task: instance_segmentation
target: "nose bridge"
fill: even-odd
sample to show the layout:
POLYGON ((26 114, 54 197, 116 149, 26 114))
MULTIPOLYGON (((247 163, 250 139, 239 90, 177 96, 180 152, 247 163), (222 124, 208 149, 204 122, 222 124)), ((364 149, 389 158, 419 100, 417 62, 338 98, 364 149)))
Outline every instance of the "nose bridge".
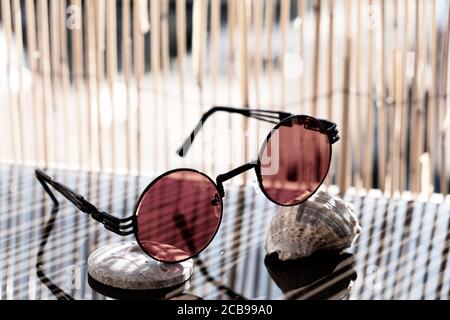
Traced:
POLYGON ((236 168, 226 173, 218 175, 216 179, 218 189, 221 196, 224 197, 225 193, 223 187, 223 182, 224 182, 233 178, 249 170, 256 168, 257 164, 257 161, 252 161, 248 163, 247 163, 236 168))

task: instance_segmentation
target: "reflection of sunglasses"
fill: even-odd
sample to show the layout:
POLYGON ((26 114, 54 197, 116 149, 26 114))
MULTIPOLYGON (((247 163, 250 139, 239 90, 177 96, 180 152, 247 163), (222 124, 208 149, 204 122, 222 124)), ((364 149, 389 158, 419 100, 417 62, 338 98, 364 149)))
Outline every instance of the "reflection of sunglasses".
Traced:
MULTIPOLYGON (((203 300, 200 297, 184 292, 184 289, 188 286, 184 283, 166 288, 146 290, 130 290, 111 287, 97 281, 88 274, 88 282, 91 287, 98 292, 109 297, 117 299, 159 299, 182 300, 203 300)), ((49 278, 44 271, 44 264, 45 248, 51 233, 55 226, 58 211, 58 207, 53 207, 49 219, 46 223, 41 234, 40 242, 36 262, 36 272, 39 279, 52 293, 58 300, 74 300, 74 297, 67 293, 49 278)), ((232 299, 246 300, 247 299, 230 288, 222 284, 210 275, 207 267, 200 258, 196 258, 196 264, 208 283, 212 283, 222 292, 232 299)))
POLYGON ((279 205, 288 206, 296 205, 308 199, 319 187, 326 177, 331 161, 331 145, 340 139, 335 123, 303 115, 293 115, 289 113, 254 109, 240 109, 224 107, 214 107, 204 114, 196 127, 177 152, 181 157, 185 156, 196 136, 209 116, 218 110, 237 114, 276 124, 263 143, 257 160, 250 162, 217 177, 215 182, 203 173, 190 169, 178 169, 166 172, 151 182, 142 193, 137 202, 132 216, 122 219, 100 211, 76 192, 54 180, 41 170, 36 170, 36 176, 55 204, 59 203, 49 187, 51 186, 84 212, 89 214, 109 230, 123 236, 134 234, 140 246, 148 255, 157 260, 168 263, 180 262, 195 256, 205 249, 214 237, 219 227, 223 212, 224 182, 251 169, 255 169, 260 188, 268 199, 279 205))

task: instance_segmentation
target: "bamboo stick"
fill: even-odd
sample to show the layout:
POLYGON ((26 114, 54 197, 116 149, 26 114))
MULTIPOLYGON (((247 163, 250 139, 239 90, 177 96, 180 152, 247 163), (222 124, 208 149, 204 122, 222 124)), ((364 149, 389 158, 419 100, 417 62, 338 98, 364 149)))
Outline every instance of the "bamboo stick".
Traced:
POLYGON ((377 107, 378 107, 378 155, 378 164, 377 168, 378 172, 378 187, 383 190, 385 189, 386 161, 386 120, 386 109, 385 105, 386 95, 386 74, 385 70, 386 66, 386 54, 385 50, 386 46, 386 7, 385 0, 381 0, 381 31, 380 54, 381 63, 379 73, 379 84, 381 92, 377 107))
POLYGON ((201 111, 204 111, 203 90, 203 68, 205 48, 206 17, 207 16, 206 5, 206 1, 202 0, 194 0, 193 9, 193 23, 192 46, 192 53, 193 67, 194 73, 197 83, 199 94, 200 105, 201 111))
MULTIPOLYGON (((151 74, 153 93, 152 91, 153 99, 153 107, 154 119, 159 119, 161 113, 159 111, 159 86, 161 63, 160 55, 161 51, 160 42, 161 44, 161 23, 160 19, 161 9, 159 1, 150 1, 151 46, 151 74)), ((153 126, 154 131, 153 135, 154 139, 154 145, 159 150, 163 148, 160 137, 158 137, 158 132, 165 129, 159 127, 159 121, 154 121, 153 126)), ((158 170, 159 166, 158 160, 165 156, 163 151, 163 157, 158 157, 157 153, 153 153, 153 157, 154 169, 158 170)), ((167 159, 162 159, 164 164, 167 159)))
POLYGON ((212 100, 213 104, 217 104, 217 97, 218 75, 218 71, 219 49, 219 44, 218 39, 219 41, 220 23, 220 4, 221 6, 220 0, 211 0, 211 61, 211 70, 212 92, 212 100))
POLYGON ((348 187, 347 170, 348 162, 347 164, 349 141, 349 109, 350 97, 349 93, 350 87, 351 58, 351 45, 352 41, 350 31, 351 10, 350 9, 350 0, 345 0, 345 45, 344 68, 343 91, 344 89, 343 99, 342 130, 341 129, 342 143, 342 158, 340 164, 340 178, 339 189, 341 194, 345 193, 348 187))
MULTIPOLYGON (((60 82, 59 78, 61 74, 60 51, 61 44, 60 41, 59 14, 60 16, 59 0, 50 0, 50 24, 51 28, 49 29, 50 41, 51 41, 49 46, 50 50, 50 55, 51 75, 50 79, 51 83, 51 93, 53 104, 51 107, 52 113, 56 115, 57 110, 59 109, 60 101, 60 95, 56 95, 60 90, 59 86, 60 82)), ((59 146, 63 145, 62 152, 66 156, 68 147, 66 141, 61 141, 61 137, 66 136, 65 132, 62 130, 63 134, 55 135, 55 146, 59 146)), ((61 159, 60 151, 58 147, 55 151, 55 160, 57 161, 61 159)), ((50 126, 55 129, 59 122, 54 116, 50 126)))
POLYGON ((419 172, 418 164, 416 160, 418 151, 417 147, 418 139, 417 128, 418 122, 418 115, 417 108, 416 104, 420 103, 418 100, 417 88, 418 84, 418 75, 419 55, 420 51, 419 42, 420 15, 418 7, 419 1, 417 0, 415 2, 416 5, 415 10, 415 44, 414 67, 414 78, 412 84, 412 117, 411 124, 415 128, 411 133, 410 161, 409 165, 410 167, 410 181, 409 189, 413 192, 418 192, 418 170, 419 172))
MULTIPOLYGON (((334 42, 333 38, 334 36, 334 0, 329 0, 328 3, 329 16, 328 35, 328 46, 327 69, 327 102, 326 117, 329 119, 333 119, 333 97, 334 99, 333 90, 333 82, 334 72, 333 74, 334 42)), ((327 185, 331 184, 333 180, 333 176, 335 175, 335 164, 332 158, 330 165, 330 168, 324 183, 327 185)), ((358 67, 354 70, 359 69, 358 67)), ((304 81, 301 79, 302 83, 304 81)))
POLYGON ((423 15, 425 4, 423 0, 418 0, 420 16, 419 37, 419 45, 420 53, 418 61, 417 76, 417 87, 418 99, 417 106, 418 118, 417 116, 418 123, 417 130, 419 130, 418 134, 417 153, 418 170, 417 181, 417 191, 426 194, 430 194, 428 185, 426 190, 421 188, 425 186, 425 180, 422 180, 422 174, 425 178, 427 173, 421 173, 424 171, 429 173, 429 165, 428 155, 424 155, 424 147, 426 127, 425 106, 425 75, 426 77, 425 68, 426 51, 425 40, 425 20, 423 19, 423 15), (423 164, 421 167, 421 161, 423 158, 423 164))
MULTIPOLYGON (((329 10, 329 26, 328 33, 329 37, 328 48, 328 78, 327 87, 328 85, 327 91, 328 95, 327 114, 328 119, 333 119, 333 72, 334 42, 333 38, 334 34, 334 0, 328 0, 329 10)), ((357 3, 359 9, 358 12, 358 19, 360 19, 360 12, 361 6, 359 0, 357 3)), ((358 32, 356 38, 358 43, 360 42, 359 38, 359 32, 360 28, 357 28, 358 32)), ((359 52, 359 45, 357 45, 357 52, 356 54, 359 60, 360 53, 359 52)), ((358 61, 356 63, 358 67, 356 69, 360 70, 358 61)), ((357 86, 359 86, 359 81, 357 81, 357 86)), ((359 102, 358 104, 358 110, 359 108, 359 102)))
MULTIPOLYGON (((197 86, 199 103, 198 104, 200 113, 206 112, 206 106, 204 96, 204 63, 206 40, 207 14, 207 1, 203 0, 194 0, 193 7, 193 23, 192 46, 192 58, 194 75, 195 77, 197 86)), ((210 163, 210 161, 206 161, 206 156, 204 151, 202 154, 202 166, 203 170, 206 170, 206 163, 210 163)), ((203 146, 206 145, 206 136, 202 135, 203 146)))
POLYGON ((141 127, 142 99, 141 95, 142 85, 142 78, 144 70, 143 41, 143 32, 144 34, 146 24, 144 20, 147 12, 146 4, 146 0, 139 0, 138 2, 134 2, 133 7, 133 42, 134 46, 133 50, 134 54, 134 71, 136 80, 137 100, 136 125, 136 158, 138 174, 142 173, 142 167, 141 140, 142 134, 141 127))
POLYGON ((169 11, 169 0, 162 0, 161 13, 162 17, 161 26, 161 35, 162 57, 163 93, 163 106, 168 106, 163 108, 163 116, 166 121, 164 125, 165 139, 166 142, 164 146, 164 151, 165 163, 169 163, 169 151, 173 151, 168 148, 171 140, 170 137, 172 131, 169 118, 170 118, 170 112, 167 101, 168 90, 167 89, 169 70, 169 59, 170 61, 169 52, 169 17, 168 19, 169 11))
MULTIPOLYGON (((313 60, 312 91, 312 115, 317 117, 318 113, 317 100, 319 89, 319 78, 320 44, 321 20, 321 0, 314 0, 313 8, 315 16, 315 23, 314 46, 313 60)), ((350 9, 350 7, 347 8, 350 9)))
MULTIPOLYGON (((262 22, 262 10, 263 8, 261 2, 257 0, 253 1, 253 12, 252 10, 253 18, 253 48, 253 72, 255 99, 255 108, 261 108, 261 79, 262 67, 261 46, 262 22)), ((256 135, 255 140, 259 145, 260 141, 260 137, 261 125, 259 121, 255 123, 256 129, 256 135)))
MULTIPOLYGON (((161 35, 161 63, 160 67, 162 70, 163 81, 162 84, 163 88, 162 92, 163 102, 162 106, 168 106, 166 99, 167 95, 169 94, 167 90, 167 83, 169 72, 170 57, 169 48, 169 22, 168 18, 169 12, 169 4, 168 0, 162 0, 161 5, 160 13, 161 35)), ((170 141, 170 122, 164 125, 166 133, 165 135, 166 141, 170 141)), ((169 106, 162 109, 164 115, 164 119, 167 119, 170 113, 169 106)), ((165 158, 167 162, 169 159, 169 150, 165 145, 165 158)))
MULTIPOLYGON (((304 110, 303 104, 301 103, 302 99, 305 95, 305 79, 304 75, 305 63, 306 56, 305 55, 305 40, 304 42, 305 22, 306 0, 297 0, 297 5, 298 17, 300 18, 299 33, 299 53, 301 57, 303 66, 302 71, 300 75, 299 88, 299 114, 307 114, 304 110)), ((332 2, 335 0, 330 0, 330 6, 332 2)), ((330 33, 330 38, 332 35, 330 33)), ((327 178, 330 176, 328 174, 327 178)))
MULTIPOLYGON (((428 140, 430 133, 430 128, 428 127, 430 114, 430 109, 432 109, 433 98, 429 96, 430 91, 429 90, 430 81, 428 72, 429 60, 428 55, 430 41, 427 40, 433 37, 427 37, 429 30, 429 20, 422 19, 421 33, 420 36, 423 40, 421 54, 422 58, 420 76, 420 90, 422 98, 420 104, 421 114, 421 119, 420 124, 422 128, 422 131, 420 135, 420 139, 422 146, 420 151, 419 149, 420 174, 419 179, 419 189, 421 194, 425 195, 429 195, 433 192, 433 188, 431 180, 431 168, 432 156, 429 151, 428 140)), ((430 16, 428 2, 422 2, 420 10, 424 16, 430 16)), ((431 17, 431 21, 433 22, 434 17, 431 17)))
POLYGON ((447 171, 448 173, 447 166, 447 158, 446 154, 447 148, 446 144, 447 138, 447 131, 450 123, 449 118, 450 113, 447 107, 447 111, 443 110, 444 120, 441 126, 441 133, 440 131, 441 139, 441 166, 442 164, 441 173, 441 193, 446 196, 448 195, 448 178, 447 171))
MULTIPOLYGON (((218 102, 217 96, 219 71, 218 69, 219 61, 219 46, 220 28, 220 24, 221 4, 220 0, 211 0, 211 34, 210 41, 211 45, 210 50, 211 76, 211 90, 212 104, 217 106, 218 102)), ((216 158, 217 154, 215 148, 213 148, 212 151, 211 171, 216 172, 216 167, 214 159, 216 158)), ((215 120, 215 145, 218 145, 217 136, 218 138, 218 130, 220 123, 219 119, 217 117, 215 120)))
POLYGON ((431 17, 431 48, 430 55, 431 73, 431 77, 429 85, 429 108, 428 119, 427 128, 428 126, 427 135, 427 151, 430 156, 430 168, 429 177, 432 184, 434 186, 435 164, 436 150, 435 146, 436 140, 436 110, 438 99, 436 99, 437 89, 436 77, 437 73, 437 52, 438 48, 437 33, 437 0, 432 0, 431 17))
POLYGON ((446 130, 448 130, 448 119, 449 115, 447 103, 448 72, 448 61, 450 38, 450 5, 448 8, 447 24, 445 32, 444 42, 443 49, 444 47, 443 67, 442 69, 443 75, 441 91, 440 110, 440 119, 444 119, 440 127, 440 164, 441 168, 440 181, 440 192, 445 195, 449 194, 448 193, 448 184, 446 146, 446 130))
POLYGON ((97 124, 97 142, 98 146, 97 150, 98 154, 98 163, 101 172, 104 168, 103 147, 102 112, 102 107, 101 92, 103 88, 104 75, 105 45, 106 19, 105 15, 106 5, 105 0, 97 0, 94 7, 95 13, 95 34, 96 64, 95 62, 96 70, 96 85, 94 95, 96 98, 97 124))
POLYGON ((400 190, 399 180, 400 182, 400 147, 401 143, 402 115, 402 79, 401 75, 403 71, 402 69, 401 62, 400 48, 398 47, 402 41, 407 41, 404 38, 406 33, 402 34, 400 31, 400 12, 399 3, 395 2, 395 9, 396 24, 395 37, 395 48, 393 51, 393 85, 394 89, 392 95, 394 98, 393 106, 394 110, 393 140, 392 147, 390 154, 390 166, 391 184, 390 188, 391 194, 400 190))
POLYGON ((122 5, 122 67, 125 81, 126 91, 126 113, 127 115, 125 124, 126 136, 126 166, 128 174, 132 173, 131 172, 131 126, 130 124, 132 120, 131 105, 130 87, 131 71, 131 42, 132 44, 130 25, 131 12, 130 7, 130 0, 123 0, 122 5))
MULTIPOLYGON (((233 74, 235 59, 235 54, 236 40, 235 36, 236 26, 236 0, 229 0, 227 4, 227 8, 228 36, 228 49, 227 56, 228 54, 227 65, 227 80, 228 102, 229 105, 233 105, 233 99, 234 95, 232 91, 234 90, 233 81, 233 74)), ((228 114, 228 127, 231 133, 233 131, 233 125, 232 116, 228 114)), ((229 158, 228 165, 230 171, 233 167, 233 153, 229 151, 229 158)), ((228 150, 232 150, 233 146, 232 143, 233 139, 232 135, 229 135, 228 142, 228 150)))
MULTIPOLYGON (((160 58, 160 43, 161 39, 160 34, 160 8, 159 1, 150 1, 150 12, 151 34, 151 66, 153 95, 158 95, 158 78, 160 74, 161 63, 160 58)), ((154 107, 157 108, 156 104, 154 107)))
MULTIPOLYGON (((235 55, 234 53, 235 47, 235 17, 236 5, 235 0, 229 0, 228 3, 227 13, 228 25, 228 40, 229 44, 228 49, 228 54, 227 81, 227 85, 229 101, 228 104, 232 106, 232 101, 233 75, 235 55)), ((231 121, 231 117, 229 117, 229 121, 230 129, 232 124, 231 121)))
POLYGON ((415 12, 416 18, 415 41, 416 48, 415 52, 414 73, 414 78, 412 94, 413 99, 412 110, 412 123, 413 129, 412 133, 410 157, 411 160, 410 165, 411 182, 410 189, 413 192, 419 192, 420 184, 420 170, 419 163, 421 144, 421 132, 418 131, 422 129, 421 122, 422 114, 421 105, 422 101, 421 90, 421 77, 420 72, 422 55, 421 57, 421 38, 420 38, 422 22, 420 9, 421 7, 421 0, 416 0, 416 5, 415 12))
POLYGON ((17 129, 14 124, 16 123, 15 118, 15 113, 18 109, 18 105, 17 100, 12 93, 13 91, 11 73, 12 59, 11 55, 12 51, 12 28, 11 15, 10 0, 2 0, 1 4, 2 22, 3 28, 4 28, 6 48, 6 70, 7 88, 6 98, 8 107, 7 109, 9 112, 9 132, 11 132, 12 136, 10 140, 11 144, 12 156, 13 160, 16 161, 21 162, 21 156, 17 147, 19 143, 17 136, 17 129))
MULTIPOLYGON (((253 21, 254 43, 253 63, 254 77, 255 101, 256 107, 260 107, 261 103, 260 91, 261 69, 261 43, 260 39, 262 30, 262 6, 261 1, 255 0, 253 3, 253 21)), ((259 141, 258 136, 256 141, 259 141)), ((259 132, 258 128, 256 132, 259 132)))
POLYGON ((186 26, 186 4, 185 0, 176 0, 176 17, 177 51, 177 58, 178 68, 179 84, 180 106, 180 113, 182 122, 181 131, 183 135, 185 132, 185 124, 187 120, 185 112, 185 91, 184 87, 185 83, 185 71, 186 41, 185 24, 186 26))
MULTIPOLYGON (((6 113, 6 110, 3 110, 3 112, 0 112, 0 133, 3 137, 4 133, 3 130, 6 130, 6 122, 4 114, 6 113)), ((5 145, 6 144, 2 144, 1 146, 0 144, 0 163, 5 162, 6 162, 7 156, 6 157, 6 152, 4 152, 3 148, 5 145)), ((2 178, 4 174, 3 175, 3 170, 0 170, 0 181, 3 181, 2 178)), ((7 96, 9 94, 7 93, 4 95, 6 96, 5 99, 6 103, 9 103, 7 96)), ((0 10, 3 11, 3 9, 1 9, 2 4, 0 2, 0 10)), ((3 22, 3 17, 2 20, 3 22)))
MULTIPOLYGON (((367 102, 367 123, 366 127, 365 148, 365 171, 365 189, 369 190, 372 186, 372 172, 373 164, 372 166, 373 144, 373 108, 372 104, 373 92, 373 63, 368 63, 367 84, 368 95, 367 102)), ((373 46, 374 38, 374 31, 372 27, 369 30, 368 44, 367 57, 367 61, 372 61, 373 46)), ((372 8, 373 4, 373 0, 369 0, 369 4, 372 8)))
POLYGON ((400 190, 399 180, 400 182, 400 155, 401 135, 402 125, 405 125, 402 122, 402 79, 401 75, 402 71, 400 59, 401 59, 400 52, 395 50, 394 55, 394 77, 396 82, 394 94, 395 94, 394 115, 394 128, 392 150, 391 155, 392 169, 391 167, 392 183, 390 188, 392 196, 396 191, 400 190))
POLYGON ((400 191, 404 191, 406 188, 406 180, 407 156, 406 158, 407 150, 406 151, 407 144, 407 140, 408 136, 407 131, 408 129, 406 124, 408 120, 407 103, 406 105, 408 94, 409 80, 407 74, 407 67, 409 44, 409 2, 405 0, 404 5, 404 23, 403 38, 404 40, 402 46, 402 59, 401 68, 402 72, 401 83, 402 83, 401 94, 402 99, 399 101, 401 110, 401 121, 403 124, 400 130, 400 151, 399 178, 399 182, 398 182, 400 191))
MULTIPOLYGON (((24 163, 24 141, 22 121, 22 110, 21 85, 23 76, 22 73, 21 61, 23 60, 23 53, 22 38, 18 38, 18 33, 15 34, 14 49, 14 54, 17 60, 17 64, 18 68, 17 72, 19 81, 16 84, 20 84, 14 93, 13 84, 14 78, 11 80, 11 74, 13 63, 10 55, 8 59, 7 72, 8 83, 10 90, 10 102, 11 100, 10 117, 11 121, 10 125, 13 126, 11 132, 13 135, 12 140, 15 145, 13 147, 14 158, 15 160, 17 155, 17 161, 22 164, 24 163)), ((14 27, 11 21, 11 8, 9 3, 4 6, 5 18, 6 34, 7 42, 7 46, 8 56, 12 53, 12 35, 13 27, 17 32, 17 23, 15 20, 14 27)), ((20 30, 21 32, 21 25, 20 30)))
POLYGON ((96 84, 95 82, 97 78, 96 73, 96 51, 95 44, 96 40, 95 37, 96 33, 95 32, 96 27, 95 22, 95 5, 94 1, 88 1, 86 4, 86 24, 87 28, 86 43, 87 75, 87 116, 88 135, 89 157, 89 163, 90 171, 93 171, 95 167, 95 156, 96 152, 93 139, 93 110, 95 105, 92 100, 95 98, 95 90, 96 84))
POLYGON ((108 80, 109 93, 111 109, 110 138, 110 142, 111 150, 110 154, 111 158, 111 168, 114 173, 116 170, 116 138, 115 133, 117 129, 117 123, 115 107, 114 81, 117 75, 117 46, 116 11, 116 1, 107 0, 106 3, 106 35, 107 37, 106 46, 107 44, 106 53, 108 80))
POLYGON ((248 28, 247 15, 247 9, 245 1, 240 1, 237 10, 238 14, 238 18, 240 29, 239 63, 240 71, 241 79, 240 77, 241 105, 247 107, 249 106, 249 101, 248 78, 248 67, 247 69, 248 61, 248 55, 247 32, 248 28))
POLYGON ((56 108, 59 103, 59 100, 56 104, 56 86, 58 82, 57 77, 61 75, 60 62, 60 50, 61 50, 59 21, 60 11, 59 5, 60 5, 59 0, 50 0, 50 25, 51 27, 49 31, 50 39, 50 63, 52 71, 51 75, 52 91, 52 97, 55 102, 52 107, 53 111, 57 110, 56 108))
POLYGON ((392 34, 394 41, 390 50, 391 59, 390 60, 390 76, 391 80, 390 87, 391 87, 389 97, 390 101, 386 102, 390 105, 387 109, 387 126, 390 130, 391 143, 387 144, 386 148, 387 156, 387 161, 386 174, 384 186, 385 191, 388 195, 392 195, 394 191, 394 186, 396 178, 396 171, 394 171, 395 163, 397 156, 397 135, 399 124, 398 122, 401 120, 400 115, 397 109, 397 94, 398 90, 397 85, 397 75, 398 67, 396 63, 397 46, 400 41, 398 34, 398 24, 399 2, 394 2, 393 21, 394 28, 392 34))
MULTIPOLYGON (((361 97, 358 93, 355 98, 356 99, 355 112, 355 128, 356 132, 355 137, 355 168, 354 183, 357 189, 362 187, 361 164, 361 158, 362 138, 360 134, 362 132, 361 111, 361 97)), ((361 88, 361 75, 362 71, 361 60, 361 36, 362 8, 361 1, 357 1, 356 27, 355 44, 355 82, 357 88, 361 88)), ((332 53, 332 35, 331 37, 333 16, 331 6, 330 11, 330 38, 329 61, 329 72, 328 76, 329 80, 328 87, 329 96, 328 117, 331 118, 332 110, 332 62, 333 58, 332 53)), ((330 0, 330 5, 332 5, 333 0, 330 0)))
MULTIPOLYGON (((69 85, 70 81, 69 76, 69 62, 67 37, 66 10, 67 4, 66 0, 60 0, 59 28, 60 32, 59 33, 60 36, 59 41, 61 43, 60 54, 61 73, 62 103, 61 105, 63 110, 63 121, 64 125, 67 129, 65 131, 65 138, 64 142, 67 146, 71 143, 70 138, 69 129, 68 131, 70 121, 69 112, 69 104, 72 99, 66 99, 69 95, 69 85)), ((71 157, 68 148, 64 151, 66 152, 65 159, 66 165, 70 165, 69 164, 71 157)))
POLYGON ((201 86, 200 70, 202 61, 201 60, 201 29, 202 25, 201 21, 202 17, 201 10, 202 0, 194 0, 193 5, 193 21, 192 44, 192 57, 193 69, 196 80, 198 85, 201 86))
MULTIPOLYGON (((240 69, 240 81, 241 103, 242 107, 249 107, 249 101, 248 78, 248 49, 247 32, 248 28, 247 11, 247 7, 245 1, 240 1, 237 8, 239 25, 240 27, 239 65, 240 69)), ((248 159, 248 142, 245 138, 243 148, 244 146, 243 154, 244 162, 247 163, 248 159)), ((245 117, 243 120, 243 128, 245 135, 248 130, 248 118, 245 117)), ((248 176, 249 175, 245 174, 244 179, 244 184, 247 180, 248 176)))
MULTIPOLYGON (((19 0, 14 0, 13 3, 14 29, 16 40, 16 45, 18 76, 18 82, 20 85, 23 81, 23 69, 22 65, 24 61, 24 52, 22 38, 23 40, 22 29, 22 14, 19 0)), ((25 139, 23 110, 24 106, 22 88, 22 86, 20 86, 17 91, 17 121, 19 134, 18 139, 20 146, 19 151, 22 164, 26 163, 25 146, 25 139)))
POLYGON ((274 105, 274 89, 272 84, 274 83, 273 78, 273 74, 272 49, 272 36, 274 24, 274 0, 266 0, 265 23, 265 45, 264 58, 266 66, 265 68, 268 75, 269 87, 268 92, 269 90, 269 105, 272 106, 274 105))
POLYGON ((51 84, 48 83, 48 79, 50 72, 50 68, 48 59, 49 55, 49 42, 48 37, 49 33, 48 24, 48 11, 47 0, 40 0, 38 3, 38 44, 40 55, 39 65, 42 78, 41 79, 42 86, 41 109, 43 120, 44 151, 44 158, 45 166, 48 166, 50 158, 49 146, 52 145, 48 124, 49 120, 48 112, 47 108, 49 103, 51 106, 51 98, 47 96, 49 87, 51 88, 51 84))
POLYGON ((286 82, 285 73, 286 63, 285 59, 287 52, 287 30, 290 18, 290 0, 281 0, 280 26, 281 38, 281 44, 280 73, 281 95, 280 93, 281 98, 280 103, 281 101, 281 107, 284 111, 286 107, 286 82))
POLYGON ((86 122, 83 115, 84 105, 81 97, 83 85, 82 77, 83 77, 84 54, 82 45, 83 41, 82 37, 83 23, 83 15, 81 14, 83 9, 81 0, 71 0, 72 7, 79 11, 79 17, 74 17, 80 19, 80 21, 74 21, 79 23, 79 25, 72 29, 72 45, 73 67, 73 79, 75 90, 76 109, 78 136, 78 158, 79 168, 83 167, 85 150, 85 141, 83 132, 91 130, 86 128, 86 122))
MULTIPOLYGON (((30 115, 33 119, 38 119, 37 106, 37 95, 36 76, 37 66, 35 57, 36 47, 37 47, 36 40, 36 26, 35 19, 34 0, 26 0, 25 5, 26 29, 26 40, 28 47, 27 54, 28 52, 28 61, 31 72, 31 101, 30 106, 31 110, 30 115)), ((40 131, 38 128, 37 121, 30 121, 30 129, 34 138, 33 145, 33 153, 35 158, 35 162, 38 163, 40 158, 40 154, 39 150, 41 145, 40 142, 40 131)))

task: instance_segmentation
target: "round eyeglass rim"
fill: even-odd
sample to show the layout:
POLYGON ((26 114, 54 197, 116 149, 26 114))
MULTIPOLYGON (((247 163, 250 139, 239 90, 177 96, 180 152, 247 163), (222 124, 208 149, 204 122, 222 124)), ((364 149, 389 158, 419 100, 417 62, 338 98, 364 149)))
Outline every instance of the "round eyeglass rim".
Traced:
POLYGON ((255 170, 259 185, 261 190, 267 199, 280 206, 287 207, 292 207, 300 204, 306 201, 315 194, 322 185, 328 175, 330 169, 332 156, 332 147, 329 136, 326 133, 326 127, 316 118, 311 116, 305 115, 293 115, 288 117, 282 121, 277 124, 269 133, 263 143, 260 149, 258 156, 257 163, 255 167, 255 170), (316 189, 312 192, 305 198, 293 204, 283 204, 278 202, 271 197, 269 195, 265 189, 263 184, 263 180, 261 170, 261 160, 264 151, 271 137, 285 122, 290 121, 295 118, 300 118, 309 119, 315 121, 327 136, 328 140, 329 154, 328 164, 326 172, 323 178, 318 185, 316 189))
POLYGON ((133 233, 136 240, 141 249, 149 256, 153 259, 160 262, 168 264, 175 264, 184 262, 197 256, 206 249, 216 236, 219 229, 221 225, 223 216, 223 199, 220 195, 217 185, 209 176, 197 170, 188 168, 177 168, 166 172, 153 179, 142 192, 139 197, 134 207, 132 219, 133 223, 133 233), (195 253, 186 258, 180 260, 174 261, 168 261, 156 258, 145 249, 140 240, 138 236, 138 231, 139 229, 137 219, 138 214, 137 213, 140 204, 146 194, 156 182, 168 175, 182 171, 187 171, 199 174, 207 178, 212 184, 216 190, 219 195, 220 206, 221 208, 219 221, 213 235, 203 247, 195 253))

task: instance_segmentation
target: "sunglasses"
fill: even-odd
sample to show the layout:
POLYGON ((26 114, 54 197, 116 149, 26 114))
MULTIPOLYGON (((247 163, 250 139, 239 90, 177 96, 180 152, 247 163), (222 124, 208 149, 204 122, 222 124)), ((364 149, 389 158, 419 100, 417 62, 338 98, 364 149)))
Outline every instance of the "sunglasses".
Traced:
POLYGON ((177 169, 166 172, 152 181, 141 194, 135 205, 133 215, 126 218, 120 218, 99 210, 82 196, 68 187, 54 180, 39 168, 35 172, 37 178, 56 206, 59 202, 49 187, 51 186, 83 212, 89 214, 95 220, 103 224, 105 228, 121 236, 134 235, 142 250, 152 258, 165 263, 177 263, 195 257, 205 249, 214 238, 219 228, 223 212, 223 199, 225 195, 223 183, 249 170, 255 170, 260 188, 266 197, 277 205, 292 206, 302 203, 315 193, 325 179, 330 166, 332 151, 331 145, 339 140, 336 123, 304 115, 294 115, 284 112, 254 109, 244 109, 225 107, 214 107, 205 113, 192 132, 177 151, 179 156, 184 157, 207 119, 214 113, 219 111, 238 114, 263 121, 276 124, 263 142, 257 159, 218 176, 215 182, 204 173, 191 169, 177 169))

